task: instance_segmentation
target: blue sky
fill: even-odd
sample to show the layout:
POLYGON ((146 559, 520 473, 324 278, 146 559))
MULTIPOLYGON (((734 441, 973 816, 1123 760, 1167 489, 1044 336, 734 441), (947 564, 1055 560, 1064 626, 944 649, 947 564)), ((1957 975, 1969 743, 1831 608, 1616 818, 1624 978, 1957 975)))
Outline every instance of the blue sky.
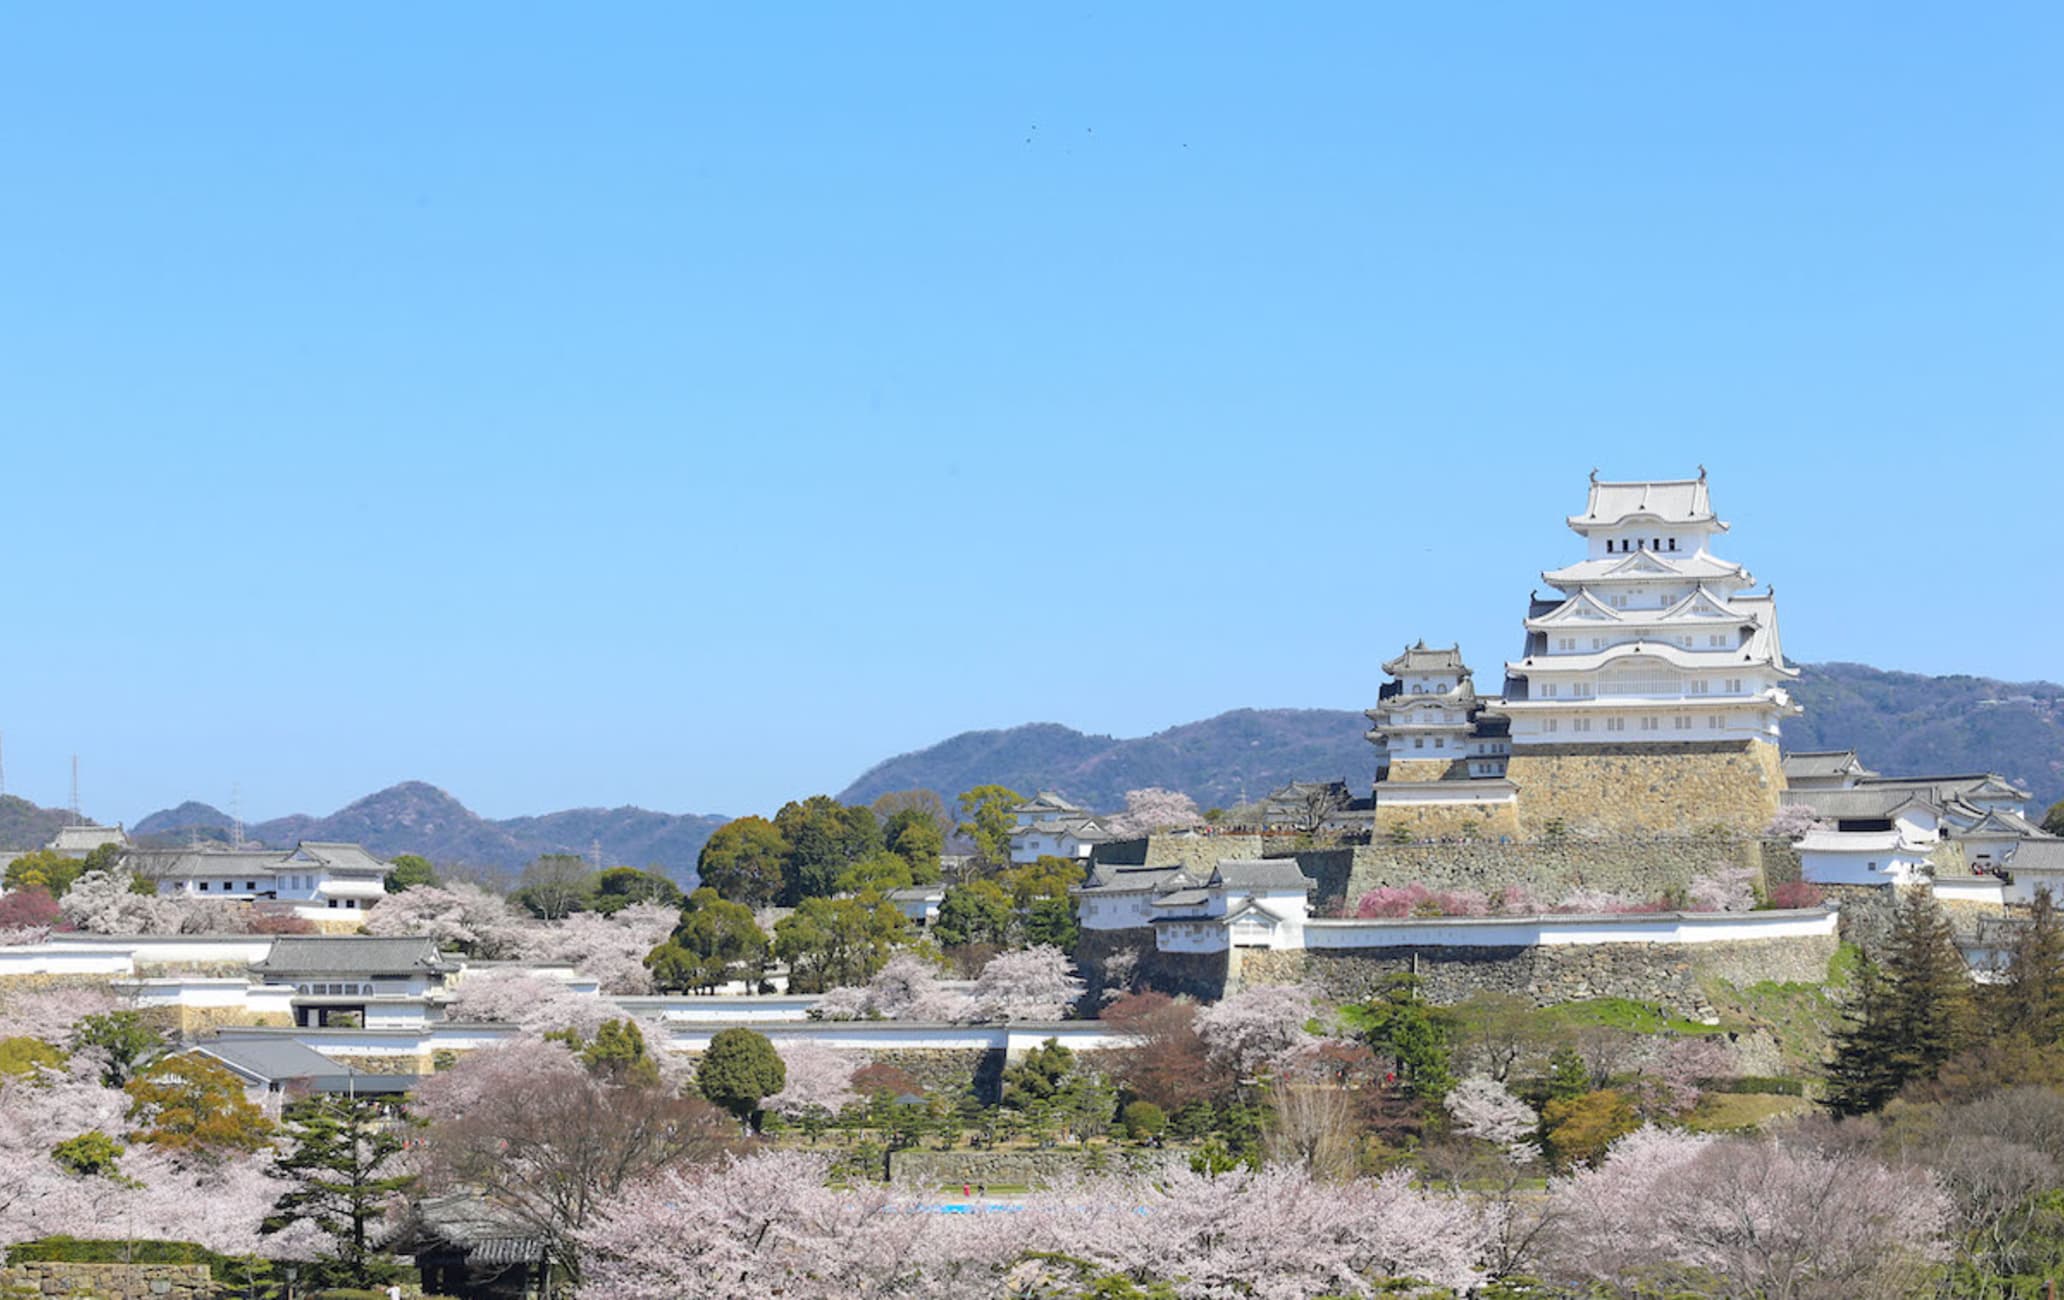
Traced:
POLYGON ((12 628, 0 641, 7 790, 59 804, 78 751, 88 812, 115 819, 240 788, 247 817, 326 810, 396 779, 430 779, 491 816, 594 803, 740 813, 843 784, 873 760, 967 729, 1042 720, 1135 735, 1242 705, 1362 707, 1403 640, 1458 638, 1481 670, 1510 652, 1537 571, 1569 558, 1587 470, 1631 478, 1711 470, 1732 553, 1777 585, 1792 656, 2014 677, 2064 677, 2051 566, 2064 377, 2064 20, 2055 6, 785 6, 8 6, 0 7, 0 396, 12 628))

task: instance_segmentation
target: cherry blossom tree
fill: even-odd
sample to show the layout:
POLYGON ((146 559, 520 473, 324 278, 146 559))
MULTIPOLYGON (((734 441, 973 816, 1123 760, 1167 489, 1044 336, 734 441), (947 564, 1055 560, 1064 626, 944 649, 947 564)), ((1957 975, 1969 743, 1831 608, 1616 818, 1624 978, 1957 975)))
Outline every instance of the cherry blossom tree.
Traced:
POLYGON ((1646 914, 1667 910, 1662 899, 1643 900, 1607 891, 1587 889, 1580 889, 1569 894, 1552 910, 1557 913, 1590 915, 1597 914, 1646 914))
POLYGON ((1493 1224, 1466 1201, 1416 1191, 1405 1174, 1332 1185, 1290 1168, 1207 1177, 1176 1170, 1157 1186, 1103 1178, 1028 1196, 1011 1212, 939 1215, 909 1188, 827 1189, 825 1161, 795 1152, 764 1151, 718 1166, 677 1170, 629 1188, 609 1202, 581 1240, 588 1294, 612 1300, 705 1300, 742 1295, 781 1295, 788 1300, 843 1300, 878 1297, 942 1300, 1013 1294, 1079 1294, 1093 1275, 1133 1284, 1161 1282, 1179 1300, 1245 1296, 1281 1300, 1320 1295, 1372 1297, 1386 1279, 1407 1278, 1460 1291, 1476 1286, 1493 1224))
POLYGON ((417 1109, 426 1124, 421 1163, 427 1188, 471 1188, 545 1240, 548 1256, 578 1281, 581 1258, 573 1245, 597 1208, 639 1181, 687 1163, 711 1158, 729 1147, 737 1126, 714 1106, 669 1087, 598 1079, 558 1043, 528 1040, 473 1054, 422 1083, 417 1109))
POLYGON ((1699 1272, 1725 1281, 1729 1294, 1791 1297, 1801 1300, 1908 1294, 1926 1267, 1944 1257, 1952 1209, 1948 1198, 1924 1170, 1890 1167, 1861 1152, 1831 1150, 1806 1142, 1724 1141, 1645 1128, 1617 1141, 1601 1164, 1551 1183, 1549 1197, 1554 1214, 1545 1261, 1547 1273, 1564 1281, 1620 1286, 1638 1280, 1655 1284, 1694 1280, 1699 1272))
POLYGON ((1531 1140, 1537 1131, 1538 1118, 1532 1107, 1514 1095, 1502 1084, 1484 1075, 1472 1075, 1459 1082, 1442 1101, 1458 1131, 1466 1136, 1493 1144, 1518 1162, 1537 1154, 1531 1140))
POLYGON ((1705 1081, 1734 1073, 1733 1061, 1724 1047, 1712 1037, 1695 1036, 1675 1039, 1664 1048, 1657 1065, 1656 1074, 1662 1085, 1672 1112, 1681 1115, 1693 1109, 1699 1103, 1705 1081))
POLYGON ((937 966, 915 953, 903 952, 890 959, 864 986, 843 986, 827 991, 813 1009, 817 1018, 829 1020, 884 1019, 953 1022, 965 1021, 969 1015, 969 1000, 964 994, 940 986, 937 966))
POLYGON ((468 974, 458 984, 447 1006, 447 1018, 456 1021, 512 1024, 533 1035, 570 1029, 590 1038, 605 1020, 622 1019, 624 1014, 604 998, 574 992, 562 982, 515 970, 468 974))
POLYGON ((122 1008, 123 1003, 104 983, 11 989, 0 995, 0 1038, 27 1037, 54 1044, 62 1044, 68 1039, 73 1025, 87 1016, 105 1014, 122 1008))
POLYGON ((1415 882, 1401 887, 1384 886, 1364 893, 1357 903, 1354 914, 1361 918, 1401 918, 1413 916, 1484 916, 1490 911, 1489 902, 1481 892, 1471 890, 1437 891, 1415 882))
POLYGON ((1753 909, 1756 902, 1754 883, 1758 873, 1753 869, 1722 863, 1690 881, 1687 887, 1687 910, 1698 912, 1745 912, 1753 909))
POLYGON ((586 911, 572 913, 557 922, 521 927, 517 932, 521 959, 540 962, 566 962, 597 980, 605 994, 634 995, 653 992, 651 973, 644 963, 650 951, 668 939, 679 919, 678 910, 651 903, 631 904, 609 915, 586 911))
POLYGON ((132 892, 128 872, 90 871, 80 874, 59 902, 66 917, 78 930, 106 934, 174 934, 182 932, 192 911, 175 898, 132 892))
POLYGON ((441 947, 457 947, 480 959, 517 957, 525 943, 527 926, 503 898, 471 883, 455 882, 445 886, 417 885, 383 899, 367 915, 364 923, 367 933, 384 936, 421 936, 435 939, 441 947))
POLYGON ((1313 1045, 1315 1039, 1304 1026, 1314 1013, 1310 991, 1296 986, 1260 985, 1244 989, 1197 1012, 1194 1025, 1211 1061, 1246 1076, 1267 1073, 1313 1045))
POLYGON ((856 1071, 872 1063, 865 1054, 844 1053, 808 1040, 796 1040, 779 1044, 778 1051, 786 1071, 783 1089, 765 1100, 765 1109, 795 1121, 812 1115, 827 1118, 834 1117, 860 1097, 851 1084, 856 1071))
POLYGON ((1107 819, 1107 825, 1113 834, 1120 837, 1135 837, 1202 826, 1204 820, 1195 803, 1189 796, 1159 787, 1149 787, 1125 792, 1125 810, 1107 819))
POLYGON ((1787 803, 1779 807, 1764 831, 1768 837, 1796 840, 1825 824, 1812 806, 1800 803, 1787 803))
POLYGON ((1080 1000, 1086 987, 1071 960, 1056 947, 1041 945, 995 956, 983 968, 968 999, 970 1004, 969 1018, 981 1021, 1061 1020, 1080 1000))

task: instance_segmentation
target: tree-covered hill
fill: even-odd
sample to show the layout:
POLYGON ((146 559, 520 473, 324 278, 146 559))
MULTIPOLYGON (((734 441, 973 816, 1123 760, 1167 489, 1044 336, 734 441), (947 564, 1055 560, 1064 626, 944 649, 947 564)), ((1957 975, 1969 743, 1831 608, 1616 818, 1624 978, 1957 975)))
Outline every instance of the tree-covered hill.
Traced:
MULTIPOLYGON (((1139 738, 1093 737, 1053 723, 967 733, 881 763, 862 774, 839 796, 862 802, 890 789, 931 788, 948 794, 993 781, 1025 791, 1049 787, 1088 807, 1117 809, 1126 790, 1155 784, 1184 791, 1204 806, 1229 805, 1264 793, 1292 779, 1343 779, 1360 791, 1373 775, 1373 753, 1363 738, 1366 721, 1358 711, 1241 709, 1139 738)), ((1886 773, 1998 771, 2035 791, 2038 809, 2064 795, 2064 688, 2048 682, 2013 684, 1969 676, 1928 677, 1849 664, 1807 665, 1792 690, 1807 712, 1785 726, 1788 749, 1857 748, 1867 763, 1886 773)))

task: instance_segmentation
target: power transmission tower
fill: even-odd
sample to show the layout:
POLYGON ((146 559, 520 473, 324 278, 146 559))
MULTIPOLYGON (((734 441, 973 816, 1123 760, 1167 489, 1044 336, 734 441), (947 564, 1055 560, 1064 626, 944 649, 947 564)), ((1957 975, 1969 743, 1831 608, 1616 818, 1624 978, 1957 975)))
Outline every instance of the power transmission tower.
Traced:
POLYGON ((75 752, 71 757, 70 797, 69 809, 70 825, 84 824, 80 809, 79 780, 79 759, 75 752))
POLYGON ((593 870, 599 873, 602 869, 602 853, 598 838, 591 839, 590 858, 593 870))
POLYGON ((231 802, 231 846, 232 850, 239 851, 244 847, 244 825, 241 817, 240 798, 240 784, 233 782, 231 802))
POLYGON ((0 797, 5 797, 4 758, 4 733, 0 733, 0 797))

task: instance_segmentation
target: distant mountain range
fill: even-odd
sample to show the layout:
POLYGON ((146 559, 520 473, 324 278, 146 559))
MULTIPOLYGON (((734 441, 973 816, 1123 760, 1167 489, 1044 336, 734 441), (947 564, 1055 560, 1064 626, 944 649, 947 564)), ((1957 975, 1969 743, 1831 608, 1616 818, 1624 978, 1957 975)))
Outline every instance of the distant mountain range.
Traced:
MULTIPOLYGON (((1157 785, 1189 793, 1202 807, 1233 805, 1298 779, 1342 779, 1364 789, 1374 768, 1361 713, 1341 710, 1241 709, 1139 738, 1088 735, 1051 722, 965 733, 874 765, 837 796, 847 802, 866 802, 887 791, 922 788, 951 796, 981 783, 999 783, 1027 793, 1049 787, 1092 809, 1116 809, 1129 789, 1157 785)), ((1806 713, 1785 725, 1788 749, 1857 749, 1868 764, 1888 774, 1997 771, 2034 791, 2036 814, 2064 795, 2064 687, 2050 682, 2013 683, 1968 676, 1929 677, 1839 663, 1806 666, 1792 689, 1806 713)), ((245 826, 245 838, 281 848, 302 840, 357 841, 378 854, 419 853, 437 862, 512 871, 544 853, 587 853, 598 842, 607 864, 655 865, 684 880, 722 816, 662 813, 634 807, 573 810, 501 820, 483 819, 442 789, 412 780, 373 793, 327 816, 293 815, 245 826)), ((213 806, 190 802, 145 817, 130 833, 145 842, 228 841, 232 819, 213 806)), ((23 848, 47 843, 68 815, 0 795, 0 847, 23 848)))
MULTIPOLYGON (((1359 791, 1373 776, 1373 753, 1363 737, 1368 723, 1358 711, 1241 709, 1139 738, 1094 737, 1051 722, 965 733, 873 766, 839 794, 847 802, 865 802, 890 789, 930 788, 947 795, 991 781, 1025 792, 1048 787, 1089 808, 1116 809, 1126 790, 1156 785, 1189 793, 1202 806, 1229 806, 1260 796, 1292 779, 1343 779, 1359 791)), ((1887 773, 1998 771, 2032 790, 2039 810, 2064 795, 2064 687, 2050 682, 2012 683, 1967 676, 1929 677, 1838 663, 1805 666, 1791 690, 1806 712, 1785 725, 1789 750, 1857 748, 1865 762, 1887 773)))
MULTIPOLYGON (((598 842, 606 865, 658 866, 678 876, 692 870, 703 843, 728 818, 712 815, 675 815, 631 807, 573 810, 496 821, 480 817, 443 789, 411 780, 368 795, 323 818, 297 814, 245 826, 245 839, 283 848, 303 840, 356 842, 379 854, 418 853, 436 862, 513 870, 546 853, 587 853, 598 842)), ((182 844, 197 836, 214 843, 228 840, 233 819, 212 806, 192 801, 150 815, 129 830, 134 837, 151 843, 182 844)))

